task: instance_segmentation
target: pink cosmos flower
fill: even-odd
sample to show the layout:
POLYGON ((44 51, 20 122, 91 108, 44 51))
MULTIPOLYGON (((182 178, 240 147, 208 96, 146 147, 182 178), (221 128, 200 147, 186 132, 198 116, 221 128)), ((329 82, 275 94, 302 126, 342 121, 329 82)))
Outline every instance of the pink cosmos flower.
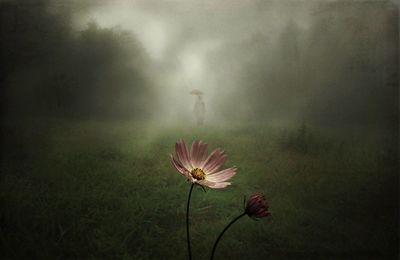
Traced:
POLYGON ((260 218, 268 216, 272 214, 268 211, 269 206, 268 205, 264 195, 260 193, 253 193, 248 200, 247 203, 245 211, 248 216, 252 218, 260 218))
POLYGON ((200 140, 196 140, 192 144, 190 151, 188 149, 184 141, 182 139, 176 143, 175 149, 176 155, 170 155, 172 164, 182 175, 186 177, 188 181, 212 188, 223 188, 231 184, 230 182, 225 182, 236 174, 237 168, 233 167, 218 171, 223 164, 227 156, 225 154, 222 150, 218 148, 208 155, 208 145, 200 140))

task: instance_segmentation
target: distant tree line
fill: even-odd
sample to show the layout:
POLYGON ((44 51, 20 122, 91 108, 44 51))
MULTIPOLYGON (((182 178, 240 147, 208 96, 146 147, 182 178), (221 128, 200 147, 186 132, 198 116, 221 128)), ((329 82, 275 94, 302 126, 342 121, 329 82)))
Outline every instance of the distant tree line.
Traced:
POLYGON ((277 118, 298 119, 327 124, 347 123, 362 124, 397 124, 398 114, 398 8, 388 1, 344 1, 322 2, 312 11, 310 28, 301 28, 295 20, 290 20, 275 41, 270 40, 271 36, 260 31, 242 42, 233 42, 221 52, 215 54, 210 61, 210 66, 222 76, 218 78, 219 84, 229 86, 221 92, 230 102, 221 102, 220 109, 226 117, 243 117, 243 119, 266 120, 277 118))
POLYGON ((0 62, 1 70, 0 79, 2 115, 11 116, 60 116, 84 118, 105 117, 114 117, 144 118, 149 116, 148 101, 153 95, 150 64, 142 47, 133 35, 118 28, 106 29, 99 27, 95 21, 90 22, 84 30, 77 31, 72 28, 72 12, 79 6, 71 4, 67 1, 55 8, 51 8, 54 1, 5 1, 0 4, 0 62))

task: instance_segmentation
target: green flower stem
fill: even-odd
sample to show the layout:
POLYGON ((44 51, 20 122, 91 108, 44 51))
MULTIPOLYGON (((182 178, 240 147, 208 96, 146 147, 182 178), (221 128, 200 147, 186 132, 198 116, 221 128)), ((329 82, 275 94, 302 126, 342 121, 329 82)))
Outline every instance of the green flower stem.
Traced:
POLYGON ((214 244, 211 255, 210 260, 212 260, 214 257, 215 251, 218 244, 221 238, 227 229, 232 225, 238 220, 245 215, 246 215, 246 212, 243 213, 230 222, 223 230, 218 237, 215 243, 214 244))
POLYGON ((187 204, 186 217, 186 226, 187 240, 188 250, 189 260, 191 260, 192 259, 191 254, 190 235, 189 230, 189 209, 191 196, 194 185, 194 183, 192 183, 191 186, 188 196, 187 204))

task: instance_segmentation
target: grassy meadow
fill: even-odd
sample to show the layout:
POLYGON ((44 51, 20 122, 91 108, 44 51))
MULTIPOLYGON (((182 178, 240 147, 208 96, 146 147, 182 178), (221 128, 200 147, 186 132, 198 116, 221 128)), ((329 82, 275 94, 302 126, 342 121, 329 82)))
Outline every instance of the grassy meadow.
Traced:
POLYGON ((301 125, 289 126, 262 124, 252 124, 244 126, 205 126, 201 128, 190 127, 146 126, 129 122, 45 120, 33 120, 28 123, 15 123, 4 126, 5 140, 2 153, 0 192, 0 259, 186 259, 185 207, 190 184, 172 167, 168 155, 174 152, 174 143, 182 137, 187 143, 200 138, 209 144, 209 150, 219 147, 226 151, 228 158, 224 166, 238 166, 238 174, 232 178, 232 185, 225 189, 204 191, 198 186, 193 191, 191 209, 191 230, 193 259, 208 259, 215 239, 227 223, 243 211, 243 198, 255 191, 263 191, 269 202, 272 216, 256 222, 246 216, 229 229, 219 245, 214 259, 398 259, 398 167, 397 139, 383 130, 369 128, 333 130, 301 125))

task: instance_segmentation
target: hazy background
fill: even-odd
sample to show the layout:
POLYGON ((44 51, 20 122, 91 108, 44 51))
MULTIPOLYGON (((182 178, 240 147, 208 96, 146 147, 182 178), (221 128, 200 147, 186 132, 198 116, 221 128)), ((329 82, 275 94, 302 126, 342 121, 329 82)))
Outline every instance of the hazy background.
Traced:
POLYGON ((237 166, 239 171, 228 188, 219 191, 195 187, 191 207, 193 259, 207 259, 219 231, 243 210, 243 198, 258 190, 267 196, 273 216, 257 222, 245 217, 229 230, 219 244, 215 259, 399 259, 399 126, 398 85, 399 32, 398 1, 248 0, 14 0, 0 0, 0 105, 1 109, 0 222, 0 259, 186 259, 185 223, 186 197, 190 186, 168 161, 177 140, 183 138, 187 143, 200 138, 209 144, 210 150, 220 146, 228 155, 225 167, 237 166), (196 97, 190 93, 194 88, 203 91, 206 110, 205 125, 196 125, 193 110, 196 97))
POLYGON ((398 13, 396 5, 388 1, 191 1, 120 1, 3 1, 1 5, 2 19, 1 28, 3 110, 6 116, 41 116, 99 118, 103 117, 152 120, 157 122, 193 124, 192 113, 195 97, 188 93, 193 89, 201 89, 205 94, 208 122, 243 123, 253 121, 263 122, 301 120, 326 124, 359 124, 392 125, 397 121, 398 31, 398 13))

